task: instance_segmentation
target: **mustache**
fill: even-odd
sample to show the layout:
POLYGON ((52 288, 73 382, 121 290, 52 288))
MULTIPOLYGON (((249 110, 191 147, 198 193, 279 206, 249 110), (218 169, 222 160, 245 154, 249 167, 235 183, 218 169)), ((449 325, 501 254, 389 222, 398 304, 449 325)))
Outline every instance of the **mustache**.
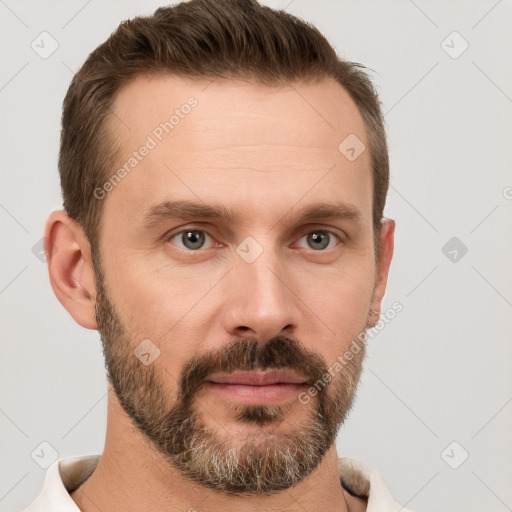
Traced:
POLYGON ((183 368, 180 383, 180 394, 183 401, 191 397, 216 373, 232 373, 236 371, 266 370, 286 369, 296 371, 310 386, 318 381, 328 370, 326 363, 322 357, 303 346, 298 340, 284 336, 276 336, 264 344, 253 338, 247 338, 235 339, 218 350, 194 356, 183 368))

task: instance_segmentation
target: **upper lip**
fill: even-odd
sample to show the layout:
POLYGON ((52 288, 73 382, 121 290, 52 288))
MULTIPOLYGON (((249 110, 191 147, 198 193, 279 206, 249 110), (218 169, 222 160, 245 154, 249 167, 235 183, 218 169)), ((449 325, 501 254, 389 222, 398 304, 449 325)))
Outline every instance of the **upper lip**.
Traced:
POLYGON ((260 386, 276 384, 306 384, 306 380, 304 378, 293 372, 288 370, 272 370, 268 371, 244 371, 227 374, 215 374, 208 380, 211 382, 221 384, 230 384, 249 385, 260 386))

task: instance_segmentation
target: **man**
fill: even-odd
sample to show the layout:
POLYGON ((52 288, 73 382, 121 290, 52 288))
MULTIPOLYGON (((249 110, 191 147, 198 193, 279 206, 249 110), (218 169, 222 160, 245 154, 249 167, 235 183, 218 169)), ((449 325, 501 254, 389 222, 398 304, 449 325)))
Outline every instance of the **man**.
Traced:
POLYGON ((58 299, 81 327, 100 330, 109 382, 107 435, 102 455, 57 461, 49 468, 41 495, 26 511, 171 511, 257 510, 388 511, 400 509, 376 471, 356 461, 337 457, 335 438, 352 405, 365 354, 365 331, 377 323, 393 251, 394 221, 383 219, 389 174, 386 140, 378 97, 361 66, 341 60, 317 29, 283 12, 274 11, 251 0, 193 0, 124 22, 88 59, 72 81, 64 102, 59 166, 65 210, 53 212, 46 223, 45 246, 51 284, 58 299))

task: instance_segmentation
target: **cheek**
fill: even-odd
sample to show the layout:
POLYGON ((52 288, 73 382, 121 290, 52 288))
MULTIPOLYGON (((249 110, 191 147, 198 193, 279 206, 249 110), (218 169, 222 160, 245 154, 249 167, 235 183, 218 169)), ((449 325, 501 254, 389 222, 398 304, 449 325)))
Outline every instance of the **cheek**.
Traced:
POLYGON ((320 268, 316 271, 307 272, 308 278, 303 283, 303 297, 308 297, 308 304, 314 305, 317 310, 334 321, 346 321, 351 318, 357 322, 362 312, 367 310, 374 286, 375 270, 368 258, 360 258, 348 255, 351 257, 342 258, 333 268, 327 270, 320 268))
POLYGON ((322 344, 322 351, 328 365, 349 348, 353 339, 365 331, 373 292, 374 270, 371 265, 361 265, 360 268, 351 267, 351 271, 340 271, 314 280, 305 284, 301 298, 312 311, 312 327, 304 326, 308 336, 312 341, 317 337, 317 342, 322 344), (318 329, 323 333, 322 340, 318 340, 318 329))
POLYGON ((173 388, 179 380, 183 366, 197 353, 199 345, 205 337, 205 328, 198 320, 198 313, 207 301, 205 294, 211 286, 208 279, 186 279, 180 277, 179 269, 172 272, 172 280, 169 271, 161 272, 157 270, 147 271, 139 265, 131 265, 125 260, 124 266, 117 268, 109 286, 116 306, 116 310, 127 332, 126 335, 129 340, 133 350, 144 340, 150 339, 160 351, 157 363, 164 381, 173 388))
POLYGON ((123 266, 118 266, 113 273, 113 283, 109 288, 115 291, 114 299, 120 313, 131 329, 142 334, 152 335, 161 338, 179 327, 182 319, 184 319, 204 290, 180 278, 179 270, 161 272, 159 268, 125 258, 123 266))

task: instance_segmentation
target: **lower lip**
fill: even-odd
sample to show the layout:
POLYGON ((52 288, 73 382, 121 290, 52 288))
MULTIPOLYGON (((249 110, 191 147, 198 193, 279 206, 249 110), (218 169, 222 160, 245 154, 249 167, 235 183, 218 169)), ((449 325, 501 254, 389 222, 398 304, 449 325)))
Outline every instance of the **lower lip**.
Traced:
POLYGON ((263 405, 274 404, 293 399, 297 399, 298 395, 308 387, 304 384, 281 383, 265 385, 250 385, 221 383, 207 382, 208 389, 223 397, 250 405, 263 405))

